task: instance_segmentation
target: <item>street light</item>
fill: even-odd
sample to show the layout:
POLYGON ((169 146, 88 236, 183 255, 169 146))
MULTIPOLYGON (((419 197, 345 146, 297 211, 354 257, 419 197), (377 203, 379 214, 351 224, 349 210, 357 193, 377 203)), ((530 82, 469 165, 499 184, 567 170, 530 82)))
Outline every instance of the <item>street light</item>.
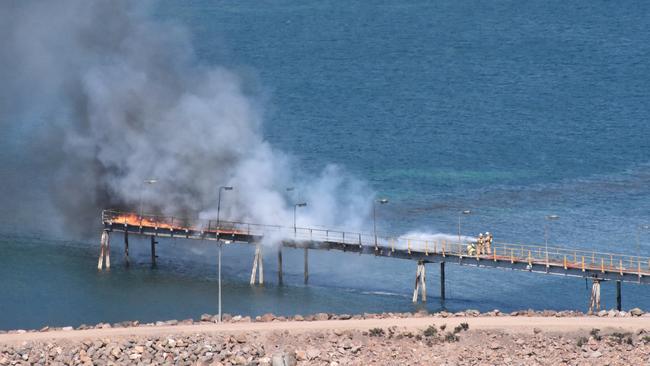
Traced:
POLYGON ((459 247, 461 244, 461 219, 463 215, 469 215, 473 212, 470 210, 464 210, 460 212, 458 216, 458 237, 459 247))
MULTIPOLYGON (((545 222, 544 229, 545 240, 546 258, 546 265, 547 269, 549 267, 548 246, 548 226, 547 222, 545 222)), ((557 220, 560 218, 558 215, 552 214, 553 215, 548 215, 544 218, 548 221, 552 221, 557 220)))
POLYGON ((145 184, 147 184, 151 185, 157 183, 157 179, 147 179, 142 182, 141 191, 140 189, 139 209, 139 213, 141 219, 143 215, 143 195, 145 184))
POLYGON ((296 212, 298 207, 303 207, 307 206, 307 203, 303 202, 304 203, 298 203, 294 204, 294 219, 293 223, 294 229, 294 237, 295 237, 297 233, 296 222, 296 212))
POLYGON ((221 194, 222 190, 230 191, 234 188, 231 186, 221 186, 220 188, 219 186, 218 199, 218 203, 217 222, 217 239, 219 235, 219 228, 220 214, 220 210, 221 194))
POLYGON ((388 203, 388 199, 384 198, 382 198, 378 200, 373 200, 373 226, 374 238, 375 250, 377 249, 378 245, 377 239, 376 222, 376 203, 384 204, 388 203))
POLYGON ((228 191, 234 188, 231 186, 219 186, 218 201, 217 226, 216 237, 219 245, 218 256, 218 312, 219 322, 223 321, 222 320, 222 293, 221 270, 222 245, 222 241, 219 240, 219 227, 220 211, 221 193, 223 189, 228 191))

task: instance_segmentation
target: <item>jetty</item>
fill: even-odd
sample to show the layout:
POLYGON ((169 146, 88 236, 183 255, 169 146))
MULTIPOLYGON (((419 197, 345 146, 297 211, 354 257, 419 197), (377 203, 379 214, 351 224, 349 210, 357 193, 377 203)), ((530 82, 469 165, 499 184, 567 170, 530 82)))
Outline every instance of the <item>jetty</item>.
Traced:
POLYGON ((592 289, 589 301, 591 311, 600 309, 600 281, 615 281, 617 292, 617 308, 621 310, 621 282, 650 284, 650 257, 646 257, 565 247, 532 245, 498 242, 492 243, 489 252, 468 251, 467 241, 435 240, 324 229, 215 220, 192 219, 109 210, 103 210, 102 215, 103 229, 100 244, 98 270, 110 269, 110 238, 112 234, 122 233, 125 262, 129 265, 129 235, 136 235, 150 237, 152 267, 156 265, 156 247, 158 237, 214 241, 222 245, 245 244, 256 246, 251 273, 251 285, 264 283, 262 250, 277 250, 278 262, 278 284, 283 282, 282 248, 304 249, 304 282, 308 282, 309 275, 308 250, 336 250, 349 253, 370 255, 415 261, 416 267, 413 302, 426 301, 426 264, 438 264, 440 273, 440 299, 445 300, 445 263, 482 268, 494 268, 588 279, 592 281, 592 289), (264 242, 278 243, 278 246, 264 246, 264 242))

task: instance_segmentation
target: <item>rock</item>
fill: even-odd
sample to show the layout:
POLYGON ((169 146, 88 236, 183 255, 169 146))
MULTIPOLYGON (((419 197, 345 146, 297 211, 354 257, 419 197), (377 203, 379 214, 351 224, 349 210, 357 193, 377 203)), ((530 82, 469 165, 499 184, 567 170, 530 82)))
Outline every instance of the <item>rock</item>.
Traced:
POLYGON ((274 320, 275 319, 275 315, 271 313, 267 313, 261 316, 261 321, 264 322, 270 322, 274 320))
POLYGON ((143 353, 145 349, 144 348, 144 347, 140 345, 133 347, 133 351, 137 353, 143 353))
POLYGON ((602 356, 602 353, 598 351, 596 351, 592 352, 589 356, 589 357, 594 358, 598 358, 602 356))
POLYGON ((541 333, 542 330, 539 328, 533 328, 533 330, 534 334, 538 334, 541 333))
POLYGON ((640 316, 644 314, 644 311, 639 308, 634 308, 629 311, 629 312, 631 315, 636 317, 640 316))
POLYGON ((247 338, 245 334, 243 333, 239 333, 234 336, 235 341, 239 343, 245 343, 247 342, 247 338))
POLYGON ((349 314, 342 314, 338 316, 338 319, 341 320, 348 320, 352 318, 353 317, 349 314))
POLYGON ((614 317, 619 313, 615 310, 611 310, 608 312, 608 316, 610 317, 614 317))
POLYGON ((327 320, 329 319, 329 315, 326 313, 316 313, 314 317, 316 321, 322 321, 327 320))
POLYGON ((492 342, 489 346, 490 349, 492 350, 496 350, 502 348, 498 343, 494 342, 492 342))
POLYGON ((301 350, 296 350, 295 352, 295 356, 297 361, 307 361, 308 359, 306 352, 301 350))
POLYGON ((607 310, 602 310, 600 311, 596 314, 600 317, 604 317, 608 315, 608 314, 607 310))
POLYGON ((318 349, 314 348, 311 348, 306 351, 307 358, 310 360, 313 360, 319 357, 321 353, 322 352, 318 349))
POLYGON ((294 321, 304 321, 304 320, 303 316, 299 315, 295 315, 293 318, 294 321))
POLYGON ((297 362, 295 357, 293 354, 287 353, 277 353, 272 356, 271 360, 272 366, 296 366, 297 362))

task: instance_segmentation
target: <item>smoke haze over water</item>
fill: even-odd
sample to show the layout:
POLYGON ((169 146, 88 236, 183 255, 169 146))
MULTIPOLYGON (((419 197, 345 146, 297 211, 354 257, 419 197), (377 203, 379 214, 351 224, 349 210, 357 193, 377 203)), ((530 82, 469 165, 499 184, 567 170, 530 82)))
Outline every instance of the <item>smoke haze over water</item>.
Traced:
POLYGON ((309 205, 301 210, 299 224, 359 228, 363 226, 373 195, 366 184, 349 176, 337 166, 327 166, 319 176, 311 177, 293 169, 297 162, 264 140, 260 130, 264 119, 263 94, 258 86, 244 81, 236 74, 221 66, 203 64, 196 58, 187 32, 178 25, 151 19, 148 14, 151 4, 140 2, 67 0, 54 2, 30 1, 7 1, 0 3, 0 81, 0 120, 5 134, 0 139, 14 142, 22 163, 15 166, 14 176, 8 184, 15 190, 29 190, 28 177, 35 175, 34 169, 48 181, 49 197, 58 214, 76 231, 96 229, 100 210, 105 207, 136 210, 141 199, 145 204, 145 211, 177 215, 212 217, 216 215, 218 186, 231 185, 236 188, 223 195, 222 214, 224 218, 266 223, 291 224, 294 200, 305 200, 309 205), (159 180, 155 185, 144 185, 143 180, 152 178, 159 180), (292 193, 285 190, 290 186, 297 188, 292 193))

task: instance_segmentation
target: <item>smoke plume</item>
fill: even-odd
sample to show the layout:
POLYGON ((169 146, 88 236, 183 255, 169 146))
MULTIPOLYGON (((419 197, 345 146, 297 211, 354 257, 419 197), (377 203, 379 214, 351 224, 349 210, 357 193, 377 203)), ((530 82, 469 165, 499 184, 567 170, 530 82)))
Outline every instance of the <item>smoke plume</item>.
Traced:
POLYGON ((100 209, 108 208, 137 210, 142 201, 145 212, 202 217, 215 217, 219 186, 230 185, 235 189, 223 193, 221 215, 225 219, 292 225, 294 200, 305 200, 309 205, 301 209, 299 225, 325 225, 350 228, 363 227, 373 196, 364 183, 351 178, 337 166, 327 166, 319 176, 311 177, 295 170, 295 159, 274 148, 262 137, 261 128, 264 119, 263 102, 258 89, 243 82, 237 74, 219 65, 207 65, 197 58, 187 33, 182 26, 151 18, 149 3, 119 0, 9 1, 0 2, 0 80, 4 81, 0 93, 0 121, 11 136, 30 136, 23 146, 27 165, 33 160, 38 161, 49 182, 51 200, 61 218, 73 229, 97 228, 100 209), (148 179, 157 179, 155 184, 143 183, 148 179), (287 192, 286 187, 297 187, 293 192, 287 192))

